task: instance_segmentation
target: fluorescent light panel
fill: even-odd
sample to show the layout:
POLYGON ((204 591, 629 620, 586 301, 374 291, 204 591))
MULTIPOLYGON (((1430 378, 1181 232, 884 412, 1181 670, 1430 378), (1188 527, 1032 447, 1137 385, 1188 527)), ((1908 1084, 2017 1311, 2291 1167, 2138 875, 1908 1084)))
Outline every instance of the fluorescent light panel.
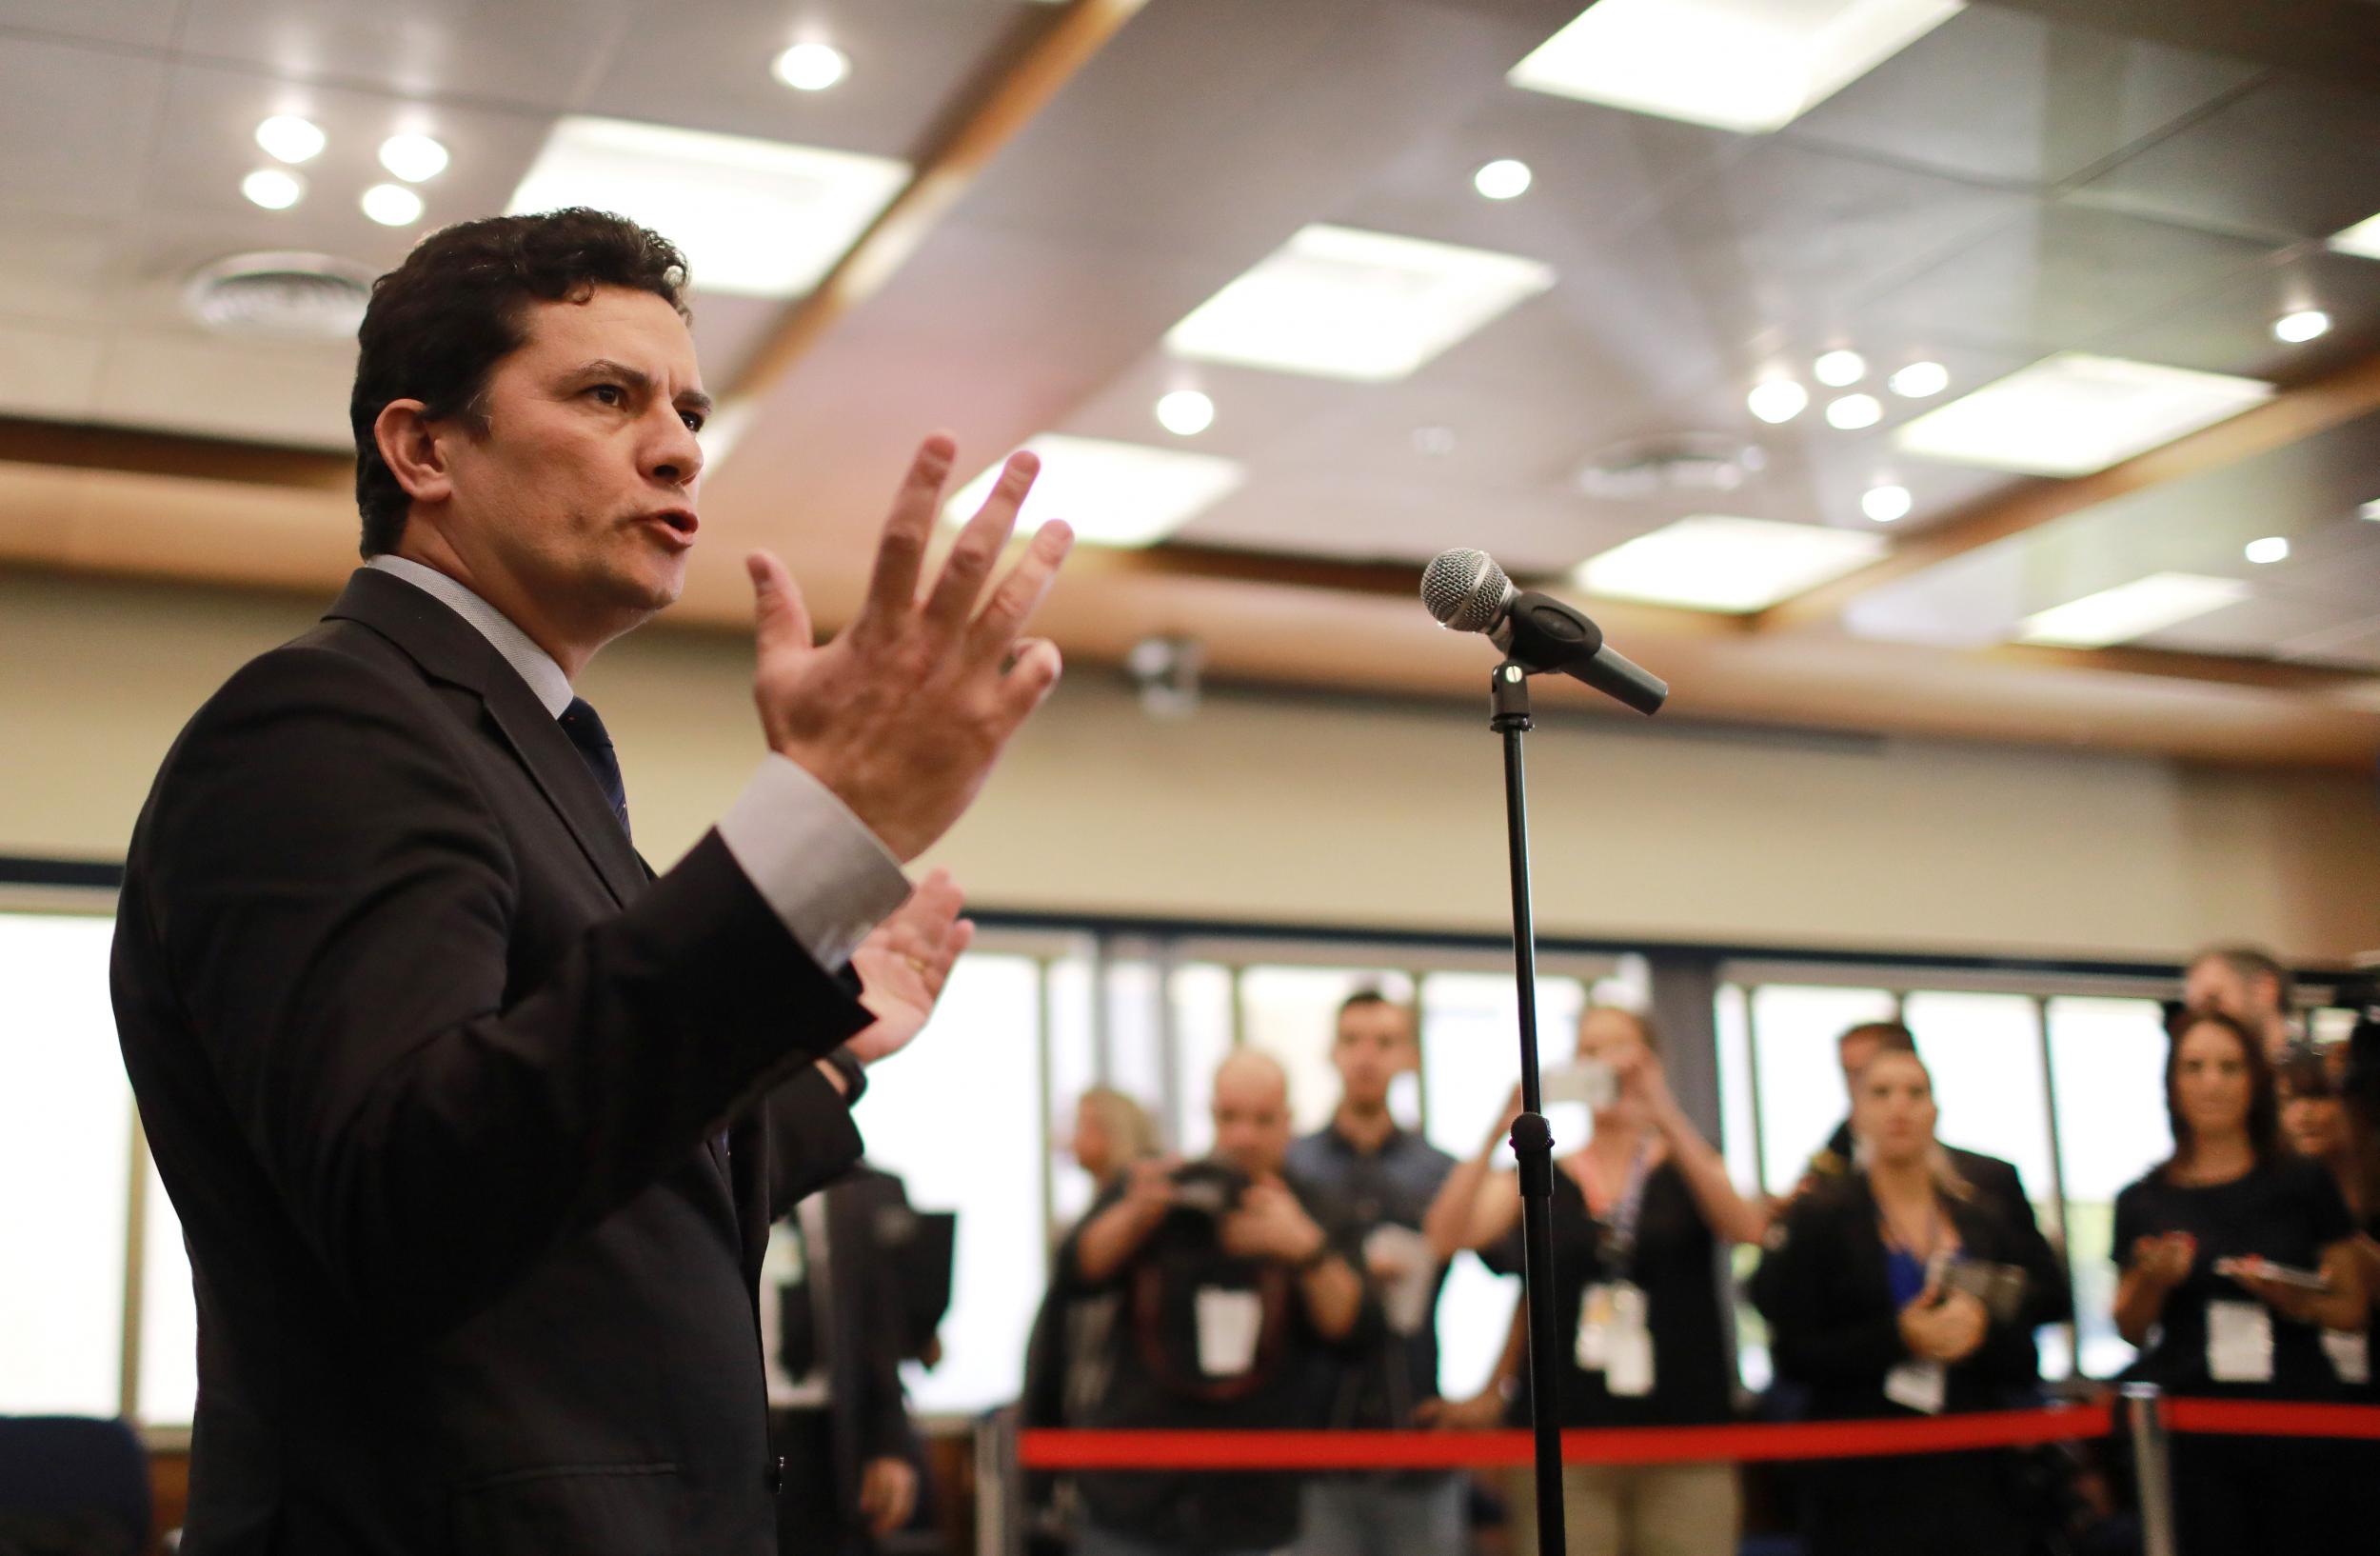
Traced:
POLYGON ((1635 538, 1578 566, 1573 577, 1593 594, 1716 611, 1744 612, 1761 609, 1878 560, 1889 549, 1884 539, 1865 532, 1720 515, 1695 515, 1635 538))
POLYGON ((560 119, 507 206, 512 214, 583 205, 624 214, 669 238, 686 253, 696 289, 703 292, 778 298, 798 295, 816 284, 906 183, 911 170, 893 159, 621 120, 568 115, 560 119))
POLYGON ((2380 259, 2380 213, 2335 234, 2328 240, 2328 247, 2334 250, 2372 259, 2380 259))
MULTIPOLYGON (((1246 472, 1238 462, 1219 456, 1091 438, 1043 432, 1023 445, 1040 456, 1043 465, 1020 516, 1019 531, 1027 533, 1050 519, 1065 520, 1082 540, 1114 547, 1142 547, 1161 539, 1241 486, 1246 472)), ((946 502, 944 521, 962 524, 982 507, 1005 461, 988 467, 946 502)))
POLYGON ((2089 474, 2239 413, 2271 397, 2272 385, 2254 380, 2075 352, 2062 351, 1907 423, 1894 436, 1903 452, 1969 465, 2053 476, 2089 474))
POLYGON ((1761 132, 1778 130, 1965 9, 1959 0, 1599 0, 1516 66, 1507 77, 1517 87, 1735 131, 1761 132))
POLYGON ((1552 287, 1556 272, 1543 263, 1516 256, 1326 225, 1312 225, 1185 316, 1164 337, 1167 349, 1181 357, 1360 382, 1399 380, 1521 301, 1552 287))
POLYGON ((2159 573, 2072 601, 2022 619, 2015 637, 2021 642, 2080 648, 2105 648, 2166 628, 2248 598, 2251 588, 2238 580, 2180 573, 2159 573))

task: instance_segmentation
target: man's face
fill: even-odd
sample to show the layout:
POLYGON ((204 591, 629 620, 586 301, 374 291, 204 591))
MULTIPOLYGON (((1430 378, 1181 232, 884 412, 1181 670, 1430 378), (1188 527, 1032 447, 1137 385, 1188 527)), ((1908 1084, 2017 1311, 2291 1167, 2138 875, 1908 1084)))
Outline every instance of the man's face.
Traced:
POLYGON ((2277 1011, 2277 991, 2271 979, 2246 977, 2220 956, 2209 957, 2189 969, 2185 980, 2184 1002, 2192 1012, 2217 1011, 2256 1029, 2264 1027, 2277 1011))
POLYGON ((1284 1163, 1292 1132, 1286 1089, 1278 1073, 1256 1067, 1239 1068, 1227 1066, 1217 1077, 1212 1102, 1216 1152, 1251 1175, 1277 1174, 1284 1163))
POLYGON ((1847 1096, 1856 1098, 1858 1074, 1874 1060, 1881 1046, 1881 1040, 1874 1035, 1845 1038, 1838 1046, 1838 1057, 1847 1096))
POLYGON ((1414 1067, 1417 1046, 1410 1017, 1402 1007, 1380 1001, 1352 1006, 1339 1014, 1332 1057, 1342 1081, 1343 1095, 1347 1104, 1365 1108, 1384 1107, 1393 1077, 1414 1067))
POLYGON ((645 291, 599 286, 584 302, 531 302, 523 316, 526 342, 495 366, 484 394, 485 432, 446 424, 452 495, 436 521, 475 581, 571 641, 599 644, 669 606, 680 594, 696 528, 696 489, 703 457, 692 429, 707 411, 690 333, 669 302, 645 291))

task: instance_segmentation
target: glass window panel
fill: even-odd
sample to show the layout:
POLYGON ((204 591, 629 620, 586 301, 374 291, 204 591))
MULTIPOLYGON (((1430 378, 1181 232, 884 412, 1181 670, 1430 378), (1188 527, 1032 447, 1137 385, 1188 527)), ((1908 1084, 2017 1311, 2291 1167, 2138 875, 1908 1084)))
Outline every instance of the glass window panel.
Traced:
POLYGON ((1040 1212, 1043 1150, 1030 1127, 986 1127, 987 1121, 1032 1119, 1037 1113, 1040 967, 1024 956, 974 955, 961 962, 916 1049, 872 1070, 869 1090, 855 1111, 874 1166, 901 1175, 916 1207, 959 1213, 952 1304, 941 1332, 944 1357, 932 1371, 909 1367, 913 1402, 920 1410, 973 1411, 1017 1397, 1028 1330, 1045 1284, 1040 1212))
MULTIPOLYGON (((1319 1128, 1329 1120, 1339 1100, 1339 1080, 1329 1053, 1335 1037, 1337 1007, 1358 988, 1376 988, 1392 1000, 1411 999, 1411 980, 1398 969, 1293 966, 1251 966, 1241 972, 1240 992, 1245 1044, 1273 1055, 1288 1073, 1295 1128, 1301 1134, 1319 1128)), ((1212 1074, 1196 1078, 1199 1109, 1204 1110, 1212 1074)))
MULTIPOLYGON (((1486 1131, 1495 1127, 1519 1076, 1518 1007, 1513 977, 1507 973, 1433 973, 1423 979, 1421 1005, 1422 1075, 1431 1141, 1460 1159, 1476 1153, 1486 1131)), ((1575 1051, 1575 1030, 1586 992, 1578 979, 1540 976, 1537 987, 1539 1068, 1567 1063, 1575 1051)), ((1557 1149, 1583 1137, 1575 1121, 1566 1134, 1562 1119, 1555 1115, 1557 1149)))
POLYGON ((1175 1020, 1180 1117, 1173 1138, 1185 1157, 1204 1156, 1212 1147, 1214 1132, 1209 1105, 1212 1075, 1232 1047, 1235 994, 1231 969, 1212 964, 1188 964, 1174 969, 1171 991, 1175 1020))
POLYGON ((133 1110, 113 1024, 107 973, 112 923, 106 917, 0 913, 0 1413, 116 1415, 120 1406, 123 1300, 133 1110))
POLYGON ((1164 1120, 1167 1112, 1160 968, 1153 960, 1117 959, 1105 964, 1107 1073, 1110 1084, 1141 1103, 1156 1119, 1164 1120))
POLYGON ((1751 997, 1755 1068, 1762 1125, 1763 1182, 1781 1193, 1798 1182, 1808 1160, 1849 1112, 1835 1043, 1844 1030, 1862 1022, 1893 1019, 1896 1008, 1893 995, 1882 989, 1771 984, 1755 988, 1751 997))
POLYGON ((1092 1180, 1074 1162, 1069 1147, 1081 1094, 1099 1083, 1100 1068, 1092 1009, 1090 963, 1087 958, 1070 957, 1049 963, 1043 987, 1048 1006, 1049 1070, 1046 1083, 1051 1128, 1046 1164, 1051 1174, 1052 1240, 1060 1238, 1087 1208, 1093 1197, 1092 1180))
POLYGON ((2117 1192, 2171 1153, 2172 1142, 2162 1094, 2167 1042, 2161 1009, 2154 1001, 2063 997, 2049 1001, 2051 1072, 2059 1104, 2058 1147, 2067 1200, 2066 1242, 2074 1280, 2080 1371, 2094 1378, 2112 1377, 2135 1354, 2114 1330, 2112 1315, 2115 1279, 2112 1264, 2112 1205, 2117 1192))
POLYGON ((179 1221, 152 1165, 149 1169, 144 1229, 140 1365, 136 1406, 139 1419, 147 1426, 188 1426, 192 1421, 197 1386, 196 1354, 197 1329, 191 1272, 179 1221))
POLYGON ((1745 994, 1739 987, 1729 985, 1718 988, 1715 1003, 1715 1021, 1718 1050, 1722 1152, 1732 1182, 1766 1190, 1757 1151, 1758 1129, 1755 1118, 1752 1061, 1745 994))
POLYGON ((2029 1196, 2044 1213, 2043 1226, 2053 1230, 2056 1225, 2047 1098, 2041 1056, 2038 1007, 2031 997, 2011 994, 1912 992, 1904 1003, 1904 1019, 1914 1034, 1933 1078, 1938 1113, 1937 1136, 1946 1143, 2008 1160, 2019 1170, 2029 1196))
POLYGON ((1468 1399, 1484 1387, 1507 1341, 1511 1320, 1521 1290, 1518 1278, 1493 1273, 1476 1258, 1462 1254, 1451 1265, 1442 1289, 1436 1326, 1440 1350, 1438 1389, 1446 1399, 1468 1399))

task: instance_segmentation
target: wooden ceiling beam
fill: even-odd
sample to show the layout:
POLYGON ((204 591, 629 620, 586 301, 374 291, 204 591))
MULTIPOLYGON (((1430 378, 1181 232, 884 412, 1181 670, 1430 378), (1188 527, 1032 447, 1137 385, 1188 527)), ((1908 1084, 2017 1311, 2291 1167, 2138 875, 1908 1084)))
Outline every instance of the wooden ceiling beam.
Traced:
POLYGON ((2164 484, 2190 478, 2259 456, 2380 410, 2380 352, 2358 359, 2324 376, 2287 389, 2247 411, 2090 475, 2069 479, 2037 479, 1982 499, 1910 538, 1875 564, 1771 608, 1754 619, 1757 631, 1785 630, 1831 623, 1854 598, 1989 545, 2029 531, 2075 512, 2164 484))
POLYGON ((351 490, 356 467, 350 454, 113 427, 54 423, 16 417, 0 417, 0 463, 190 477, 267 487, 330 490, 351 490))
POLYGON ((813 289, 789 308, 723 394, 722 415, 739 419, 788 374, 823 335, 890 279, 997 154, 1146 2, 1142 0, 1072 0, 1022 51, 1012 66, 991 78, 972 98, 957 107, 914 160, 918 172, 813 289))

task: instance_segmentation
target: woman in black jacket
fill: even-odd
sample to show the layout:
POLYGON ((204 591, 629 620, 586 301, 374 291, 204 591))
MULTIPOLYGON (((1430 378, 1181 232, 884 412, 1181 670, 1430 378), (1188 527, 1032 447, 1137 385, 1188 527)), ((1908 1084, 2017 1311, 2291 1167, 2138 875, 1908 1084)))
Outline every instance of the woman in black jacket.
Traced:
MULTIPOLYGON (((1813 1418, 1893 1418, 1997 1408, 2032 1403, 2039 1385, 2032 1330, 2069 1312, 2072 1303, 2054 1254, 2028 1213, 2017 1226, 1957 1177, 1934 1136, 1936 1111, 1929 1073, 1915 1053, 1886 1051, 1859 1073, 1852 1121, 1866 1159, 1862 1169, 1815 1189, 1789 1208, 1752 1284, 1753 1300, 1769 1321, 1776 1371, 1806 1388, 1813 1418)), ((1813 1466, 1805 1485, 1804 1533, 1813 1556, 1873 1551, 2014 1556, 2027 1540, 2005 1454, 1983 1452, 1923 1455, 1813 1466)))

